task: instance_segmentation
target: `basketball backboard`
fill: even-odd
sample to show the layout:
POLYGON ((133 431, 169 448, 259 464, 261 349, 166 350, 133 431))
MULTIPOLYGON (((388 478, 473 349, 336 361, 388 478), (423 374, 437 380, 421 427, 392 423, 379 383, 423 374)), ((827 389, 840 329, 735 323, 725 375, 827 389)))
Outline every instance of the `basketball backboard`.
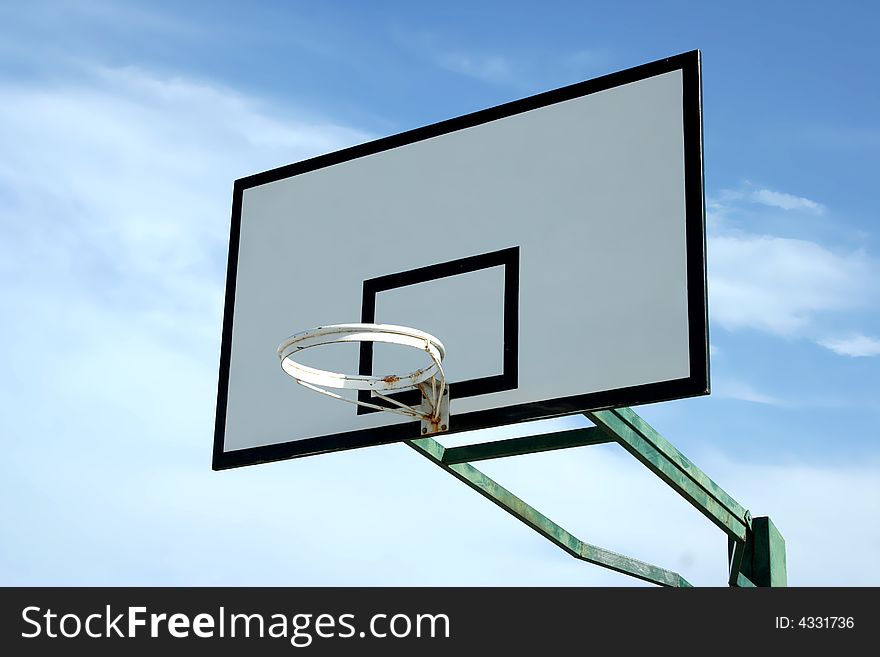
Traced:
MULTIPOLYGON (((281 370, 275 348, 290 334, 328 324, 371 322, 417 327, 443 340, 447 354, 443 364, 450 387, 450 433, 482 429, 606 408, 707 394, 709 388, 699 52, 691 52, 237 180, 234 189, 216 421, 213 468, 220 469, 420 437, 417 420, 338 402, 296 384, 281 370)), ((369 343, 313 349, 311 366, 364 374, 413 370, 414 351, 369 343)))

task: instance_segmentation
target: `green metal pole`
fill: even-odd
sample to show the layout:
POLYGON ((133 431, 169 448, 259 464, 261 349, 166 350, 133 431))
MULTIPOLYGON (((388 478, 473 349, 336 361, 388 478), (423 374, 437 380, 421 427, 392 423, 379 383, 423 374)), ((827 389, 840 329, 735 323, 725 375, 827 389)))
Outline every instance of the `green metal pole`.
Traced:
POLYGON ((785 543, 784 539, 769 517, 755 517, 753 521, 752 529, 745 543, 742 563, 740 569, 741 575, 749 580, 753 585, 761 587, 782 587, 787 586, 787 576, 785 543))

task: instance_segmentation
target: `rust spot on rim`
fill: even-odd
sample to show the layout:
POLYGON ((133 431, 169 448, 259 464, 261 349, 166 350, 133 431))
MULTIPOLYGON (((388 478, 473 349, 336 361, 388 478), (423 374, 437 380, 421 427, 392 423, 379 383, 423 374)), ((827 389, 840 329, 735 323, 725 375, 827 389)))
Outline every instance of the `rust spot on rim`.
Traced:
POLYGON ((383 377, 382 381, 388 384, 392 384, 397 383, 400 379, 401 378, 395 375, 388 375, 384 377, 383 377))

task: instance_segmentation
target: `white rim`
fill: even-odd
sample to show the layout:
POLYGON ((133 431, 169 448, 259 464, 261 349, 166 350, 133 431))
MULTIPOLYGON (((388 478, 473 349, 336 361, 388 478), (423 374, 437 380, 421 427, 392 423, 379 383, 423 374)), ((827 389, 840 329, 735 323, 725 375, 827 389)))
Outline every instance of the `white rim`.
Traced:
POLYGON ((445 349, 441 341, 431 334, 409 327, 384 324, 368 324, 360 323, 322 326, 290 336, 278 346, 277 352, 283 370, 299 382, 339 389, 369 390, 385 392, 412 388, 442 372, 440 363, 445 356, 445 349), (431 364, 404 375, 391 374, 380 376, 339 373, 305 366, 295 361, 291 356, 307 348, 339 342, 362 342, 366 341, 391 343, 425 350, 431 359, 431 364))

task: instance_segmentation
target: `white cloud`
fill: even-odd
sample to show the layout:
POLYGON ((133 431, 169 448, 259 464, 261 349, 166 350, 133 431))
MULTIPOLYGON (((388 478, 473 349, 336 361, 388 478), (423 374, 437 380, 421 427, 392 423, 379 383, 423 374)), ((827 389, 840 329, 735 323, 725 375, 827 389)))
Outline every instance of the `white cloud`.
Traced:
POLYGON ((775 191, 767 189, 760 189, 751 192, 748 197, 756 202, 773 207, 777 207, 786 210, 807 210, 819 214, 824 213, 824 206, 815 201, 805 198, 782 192, 775 191))
POLYGON ((828 338, 819 340, 819 344, 840 355, 855 357, 867 357, 880 356, 880 340, 863 335, 853 335, 853 336, 842 338, 828 338))
POLYGON ((574 72, 580 76, 602 72, 610 68, 610 64, 613 59, 609 51, 601 49, 584 49, 572 53, 563 59, 564 64, 574 72))
POLYGON ((5 235, 0 250, 0 283, 23 299, 55 299, 72 314, 71 299, 101 305, 130 323, 145 322, 152 326, 185 325, 190 332, 209 325, 212 335, 217 329, 233 179, 357 142, 368 136, 346 127, 295 117, 280 118, 254 99, 221 87, 182 78, 159 77, 138 69, 92 69, 77 82, 40 87, 8 83, 0 86, 0 141, 4 144, 0 167, 0 217, 5 235))
POLYGON ((237 177, 362 141, 369 135, 333 123, 286 115, 238 92, 185 78, 158 76, 142 70, 100 68, 65 84, 0 83, 0 227, 0 285, 1 397, 9 403, 0 420, 0 433, 7 456, 0 465, 0 491, 28 502, 17 507, 16 536, 5 535, 0 582, 85 583, 199 581, 224 583, 224 566, 209 559, 215 549, 203 537, 225 542, 229 518, 199 491, 209 491, 242 508, 261 505, 238 485, 209 472, 225 262, 233 180, 237 177), (65 535, 63 551, 55 537, 65 535))
MULTIPOLYGON (((749 227, 759 224, 768 217, 746 204, 755 203, 795 211, 799 210, 817 214, 825 213, 825 206, 813 200, 765 188, 756 189, 747 180, 740 189, 724 189, 707 202, 708 253, 710 316, 713 323, 729 330, 752 329, 780 336, 809 340, 840 355, 853 356, 875 356, 880 352, 880 341, 852 330, 841 338, 839 326, 858 326, 875 307, 880 294, 877 262, 863 249, 836 249, 805 238, 783 237, 750 231, 749 227)), ((796 234, 810 231, 801 214, 785 220, 777 214, 772 217, 775 226, 796 234)))
POLYGON ((712 320, 727 329, 753 328, 778 335, 799 336, 809 334, 815 319, 822 313, 845 311, 863 307, 868 301, 867 290, 871 280, 871 263, 863 252, 837 253, 811 241, 743 233, 711 235, 708 241, 710 312, 712 320))
POLYGON ((508 84, 515 83, 518 79, 512 62, 507 58, 497 55, 472 55, 461 53, 446 53, 437 56, 437 62, 444 68, 463 75, 494 84, 508 84))
POLYGON ((524 72, 523 63, 509 56, 496 53, 475 51, 471 48, 461 48, 451 43, 447 35, 433 32, 408 29, 401 26, 397 26, 392 29, 392 38, 407 50, 411 50, 418 56, 424 58, 443 69, 484 82, 496 85, 522 85, 524 72))
MULTIPOLYGON (((718 198, 714 203, 715 208, 725 207, 718 202, 736 202, 745 201, 782 209, 787 211, 796 210, 808 211, 813 214, 822 214, 826 211, 824 205, 816 201, 784 192, 763 188, 756 189, 747 181, 742 189, 722 189, 718 198)), ((713 202, 710 201, 709 206, 713 207, 713 202)))
POLYGON ((733 399, 755 403, 777 406, 784 406, 785 404, 782 400, 754 389, 751 385, 740 381, 732 380, 723 379, 713 382, 712 390, 712 394, 717 397, 733 399))

